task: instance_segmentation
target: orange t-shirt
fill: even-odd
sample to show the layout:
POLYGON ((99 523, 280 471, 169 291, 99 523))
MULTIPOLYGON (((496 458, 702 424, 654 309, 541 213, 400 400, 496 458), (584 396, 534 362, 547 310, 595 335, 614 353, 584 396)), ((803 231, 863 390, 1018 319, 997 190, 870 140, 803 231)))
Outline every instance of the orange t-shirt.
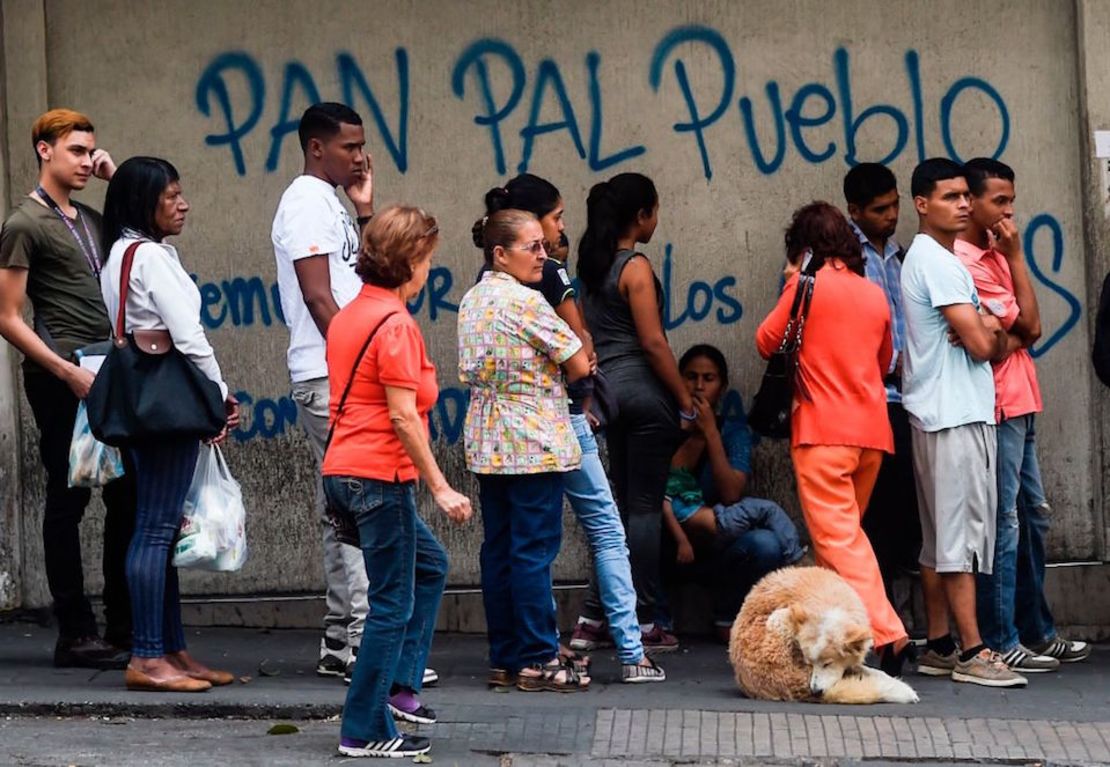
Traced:
MULTIPOLYGON (((889 368, 893 352, 889 307, 882 289, 848 269, 841 261, 831 261, 818 270, 811 303, 804 330, 799 362, 800 376, 811 398, 806 401, 796 389, 791 421, 792 445, 836 445, 869 448, 893 452, 893 438, 889 421, 883 376, 889 368)), ((786 284, 777 304, 757 329, 756 340, 760 354, 766 359, 779 348, 799 281, 796 274, 786 284)))
POLYGON ((323 462, 322 473, 326 476, 349 476, 386 481, 409 481, 417 478, 418 472, 397 435, 390 420, 385 390, 386 386, 415 390, 417 410, 425 421, 438 396, 435 368, 429 359, 420 329, 399 297, 386 289, 365 284, 357 297, 335 315, 327 333, 327 360, 330 384, 330 422, 336 426, 323 462), (341 417, 336 421, 338 406, 357 356, 370 333, 386 315, 393 313, 380 327, 359 365, 341 417))

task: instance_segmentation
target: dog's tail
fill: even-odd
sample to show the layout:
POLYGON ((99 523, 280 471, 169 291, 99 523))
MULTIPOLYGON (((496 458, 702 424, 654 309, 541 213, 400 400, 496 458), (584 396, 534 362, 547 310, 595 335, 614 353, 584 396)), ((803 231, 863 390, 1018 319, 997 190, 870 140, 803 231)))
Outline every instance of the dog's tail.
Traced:
POLYGON ((878 670, 863 666, 861 673, 847 673, 822 695, 822 701, 828 703, 851 704, 869 704, 886 702, 893 703, 916 703, 919 699, 917 694, 909 685, 878 670))

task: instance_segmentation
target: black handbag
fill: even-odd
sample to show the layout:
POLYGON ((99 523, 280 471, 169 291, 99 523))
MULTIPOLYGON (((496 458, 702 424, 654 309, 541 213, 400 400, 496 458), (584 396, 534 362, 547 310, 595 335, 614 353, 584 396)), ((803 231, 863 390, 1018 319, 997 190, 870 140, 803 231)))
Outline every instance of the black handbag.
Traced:
MULTIPOLYGON (((357 522, 350 510, 333 503, 330 498, 326 498, 325 513, 328 522, 333 529, 335 537, 340 543, 359 547, 360 543, 357 522)), ((383 324, 398 312, 390 312, 378 322, 371 331, 356 357, 348 380, 340 399, 335 416, 330 425, 324 448, 325 458, 337 425, 345 406, 357 371, 374 337, 383 324)))
POLYGON ((791 432, 790 422, 796 386, 800 395, 808 400, 808 393, 798 375, 798 355, 801 348, 804 328, 815 284, 815 276, 804 272, 799 276, 791 311, 779 348, 771 356, 748 415, 748 423, 754 431, 763 436, 777 438, 789 437, 791 432))
POLYGON ((226 425, 227 417, 220 387, 203 373, 192 361, 176 348, 167 330, 136 330, 129 334, 125 333, 125 312, 129 289, 129 279, 136 250, 141 243, 136 242, 126 249, 121 263, 119 301, 113 342, 85 400, 91 431, 99 441, 119 448, 156 440, 193 438, 202 441, 217 436, 226 425))
POLYGON ((593 375, 593 386, 590 404, 590 413, 596 422, 595 430, 600 431, 617 419, 619 412, 619 404, 615 393, 603 372, 598 368, 593 375))

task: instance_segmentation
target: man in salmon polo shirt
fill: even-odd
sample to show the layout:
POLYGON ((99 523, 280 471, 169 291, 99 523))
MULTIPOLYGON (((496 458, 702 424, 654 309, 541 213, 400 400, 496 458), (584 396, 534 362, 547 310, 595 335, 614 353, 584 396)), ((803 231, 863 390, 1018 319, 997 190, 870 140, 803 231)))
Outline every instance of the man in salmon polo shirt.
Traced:
POLYGON ((920 226, 903 263, 901 283, 906 329, 903 387, 903 403, 910 415, 913 458, 923 538, 920 565, 927 615, 927 647, 918 664, 919 672, 992 687, 1023 687, 1027 682, 982 642, 976 614, 976 569, 989 574, 993 566, 996 506, 994 384, 989 361, 1004 356, 1007 337, 996 317, 982 313, 971 275, 953 252, 956 235, 969 226, 970 196, 962 166, 942 157, 924 161, 912 172, 911 191, 920 226), (960 647, 950 637, 949 616, 955 619, 960 647))
POLYGON ((994 573, 977 576, 977 613, 985 644, 999 652, 1010 668, 1022 672, 1055 671, 1061 662, 1081 661, 1091 654, 1087 643, 1059 638, 1044 594, 1045 542, 1049 520, 1036 451, 1034 418, 1043 409, 1036 371, 1029 348, 1041 335, 1038 303, 1024 259, 1019 232, 1013 221, 1015 174, 1008 165, 989 158, 975 158, 964 165, 972 201, 970 221, 955 243, 955 252, 971 274, 984 307, 999 320, 1006 332, 1006 356, 992 364, 996 393, 998 502, 994 573))

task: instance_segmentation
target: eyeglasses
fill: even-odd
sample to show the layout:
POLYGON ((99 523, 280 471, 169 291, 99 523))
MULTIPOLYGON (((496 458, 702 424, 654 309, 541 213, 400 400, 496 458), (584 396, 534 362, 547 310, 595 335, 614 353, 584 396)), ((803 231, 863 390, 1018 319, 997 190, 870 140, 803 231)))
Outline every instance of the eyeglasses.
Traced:
POLYGON ((538 256, 546 253, 542 240, 537 240, 527 245, 506 247, 505 250, 515 250, 529 252, 533 255, 538 256))

